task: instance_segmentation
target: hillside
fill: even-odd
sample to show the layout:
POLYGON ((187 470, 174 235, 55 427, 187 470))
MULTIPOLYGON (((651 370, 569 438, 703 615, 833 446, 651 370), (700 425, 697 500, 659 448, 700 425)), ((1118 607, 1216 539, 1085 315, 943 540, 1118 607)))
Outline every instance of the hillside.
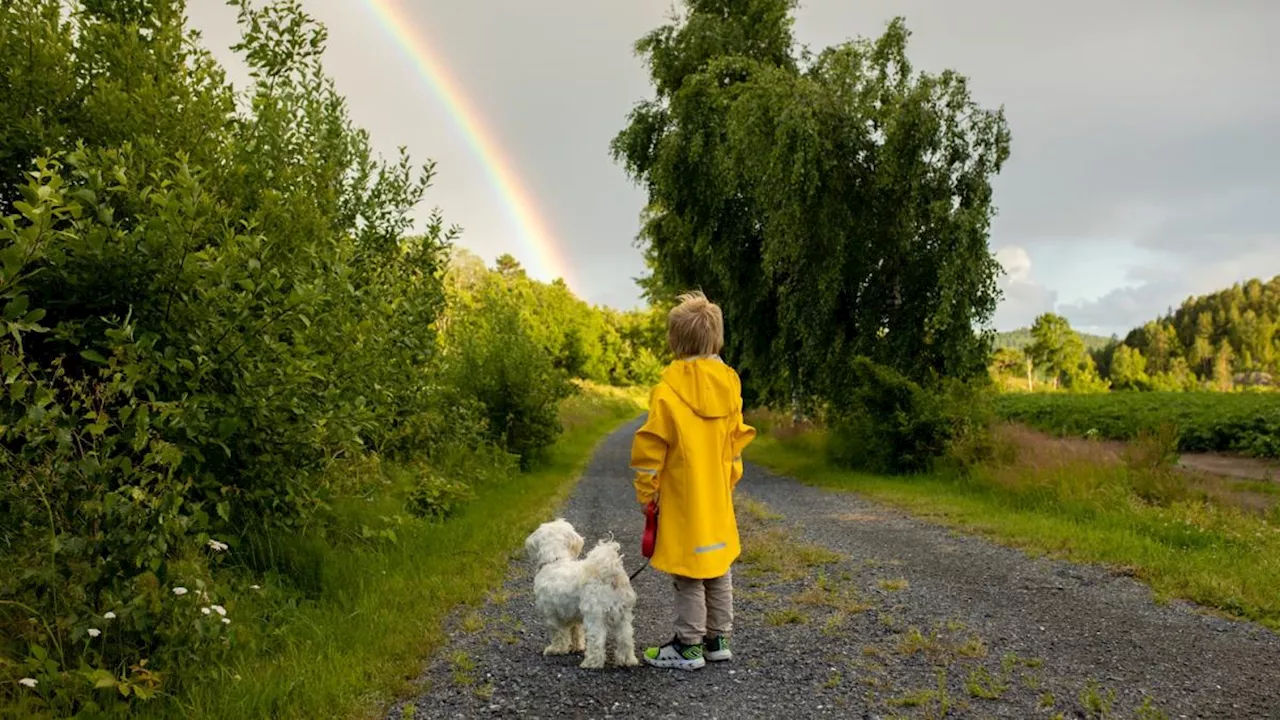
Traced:
POLYGON ((1277 339, 1280 328, 1280 275, 1268 281, 1254 279, 1211 294, 1188 298, 1173 313, 1151 321, 1129 333, 1123 343, 1143 354, 1148 372, 1160 372, 1183 364, 1198 377, 1224 379, 1228 375, 1252 372, 1275 373, 1280 370, 1280 344, 1277 339))
MULTIPOLYGON (((996 349, 1009 348, 1007 349, 1023 350, 1032 344, 1033 340, 1030 328, 1022 328, 1015 330, 996 334, 993 346, 996 349)), ((1102 349, 1112 342, 1112 338, 1083 333, 1079 333, 1088 351, 1093 352, 1102 349)))

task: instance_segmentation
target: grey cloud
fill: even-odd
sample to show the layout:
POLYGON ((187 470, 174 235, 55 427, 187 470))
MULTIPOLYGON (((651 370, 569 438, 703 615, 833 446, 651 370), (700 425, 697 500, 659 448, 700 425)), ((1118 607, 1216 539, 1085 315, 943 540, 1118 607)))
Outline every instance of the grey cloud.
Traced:
MULTIPOLYGON (((806 0, 798 13, 797 38, 815 48, 880 31, 891 16, 903 14, 913 32, 912 58, 919 69, 954 68, 969 76, 975 96, 987 106, 1004 105, 1013 133, 1013 156, 997 183, 993 246, 1035 249, 1063 245, 1134 247, 1161 259, 1134 271, 1129 287, 1058 287, 1049 268, 1024 281, 1003 280, 1006 295, 997 322, 1022 324, 1064 295, 1099 299, 1064 307, 1073 320, 1123 325, 1148 319, 1190 291, 1212 290, 1239 277, 1280 272, 1280 257, 1265 250, 1280 222, 1280 94, 1270 91, 1280 73, 1280 3, 1268 0, 1211 3, 1200 0, 1082 0, 1071 5, 994 0, 943 3, 936 0, 806 0)), ((644 269, 632 244, 644 196, 609 158, 607 144, 635 102, 651 95, 644 66, 631 50, 636 38, 664 20, 672 0, 577 0, 458 2, 454 0, 419 0, 399 5, 413 16, 509 156, 574 263, 579 288, 591 301, 630 305, 638 295, 630 280, 644 269)), ((405 143, 417 158, 437 158, 442 173, 428 200, 468 229, 463 241, 488 259, 504 250, 528 257, 488 179, 442 107, 359 3, 342 0, 304 0, 304 5, 331 27, 329 66, 360 123, 385 153, 405 143)), ((193 20, 215 27, 213 0, 190 3, 193 20)), ((210 45, 226 46, 234 37, 210 33, 210 45)))

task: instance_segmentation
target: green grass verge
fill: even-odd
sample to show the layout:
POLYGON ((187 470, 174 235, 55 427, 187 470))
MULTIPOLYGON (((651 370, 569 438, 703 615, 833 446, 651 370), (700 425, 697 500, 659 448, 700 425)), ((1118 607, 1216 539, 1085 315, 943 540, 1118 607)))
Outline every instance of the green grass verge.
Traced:
POLYGON ((178 709, 185 718, 326 718, 379 716, 391 700, 412 691, 424 659, 443 645, 443 622, 456 606, 478 603, 500 582, 511 554, 567 495, 598 442, 622 423, 640 414, 642 399, 627 391, 592 388, 565 401, 560 412, 566 429, 539 469, 478 490, 475 498, 447 522, 412 521, 396 528, 396 541, 366 547, 346 548, 322 554, 318 570, 326 590, 318 600, 304 602, 286 612, 246 617, 249 607, 234 612, 239 622, 279 623, 282 637, 273 638, 271 653, 245 653, 223 672, 223 682, 203 685, 155 710, 168 715, 178 709))
POLYGON ((834 468, 826 459, 825 440, 820 432, 812 431, 784 439, 762 435, 748 450, 748 459, 776 472, 816 486, 853 492, 906 510, 923 518, 975 533, 1026 551, 1121 568, 1149 584, 1159 598, 1181 597, 1234 616, 1254 620, 1276 630, 1280 625, 1280 517, 1263 517, 1196 499, 1175 501, 1162 506, 1145 503, 1132 494, 1125 468, 1078 462, 1053 468, 1014 464, 1004 468, 981 468, 965 479, 941 476, 881 477, 834 468))

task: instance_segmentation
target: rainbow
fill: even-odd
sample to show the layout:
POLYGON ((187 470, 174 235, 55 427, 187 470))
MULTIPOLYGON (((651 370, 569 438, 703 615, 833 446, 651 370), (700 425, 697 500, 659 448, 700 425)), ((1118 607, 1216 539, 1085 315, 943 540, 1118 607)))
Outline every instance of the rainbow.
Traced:
POLYGON ((532 274, 551 279, 559 276, 572 287, 573 283, 566 256, 549 231, 548 224, 538 211, 534 198, 519 179, 513 162, 507 158, 495 137, 469 102, 460 87, 447 71, 443 59, 433 52, 422 31, 416 28, 409 15, 396 0, 364 0, 381 24, 410 58, 430 88, 443 104, 484 167, 494 187, 518 228, 523 241, 536 260, 538 268, 530 268, 532 274))

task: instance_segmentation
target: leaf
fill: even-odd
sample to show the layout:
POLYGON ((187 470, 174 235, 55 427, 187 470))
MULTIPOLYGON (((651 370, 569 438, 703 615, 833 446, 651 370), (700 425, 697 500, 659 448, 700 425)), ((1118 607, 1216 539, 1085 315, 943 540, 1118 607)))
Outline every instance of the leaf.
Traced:
POLYGON ((80 354, 85 359, 98 364, 108 364, 108 360, 99 351, 92 349, 82 350, 80 354))
POLYGON ((8 320, 16 320, 26 314, 29 304, 29 298, 25 295, 17 295, 8 302, 4 309, 4 317, 8 320))

